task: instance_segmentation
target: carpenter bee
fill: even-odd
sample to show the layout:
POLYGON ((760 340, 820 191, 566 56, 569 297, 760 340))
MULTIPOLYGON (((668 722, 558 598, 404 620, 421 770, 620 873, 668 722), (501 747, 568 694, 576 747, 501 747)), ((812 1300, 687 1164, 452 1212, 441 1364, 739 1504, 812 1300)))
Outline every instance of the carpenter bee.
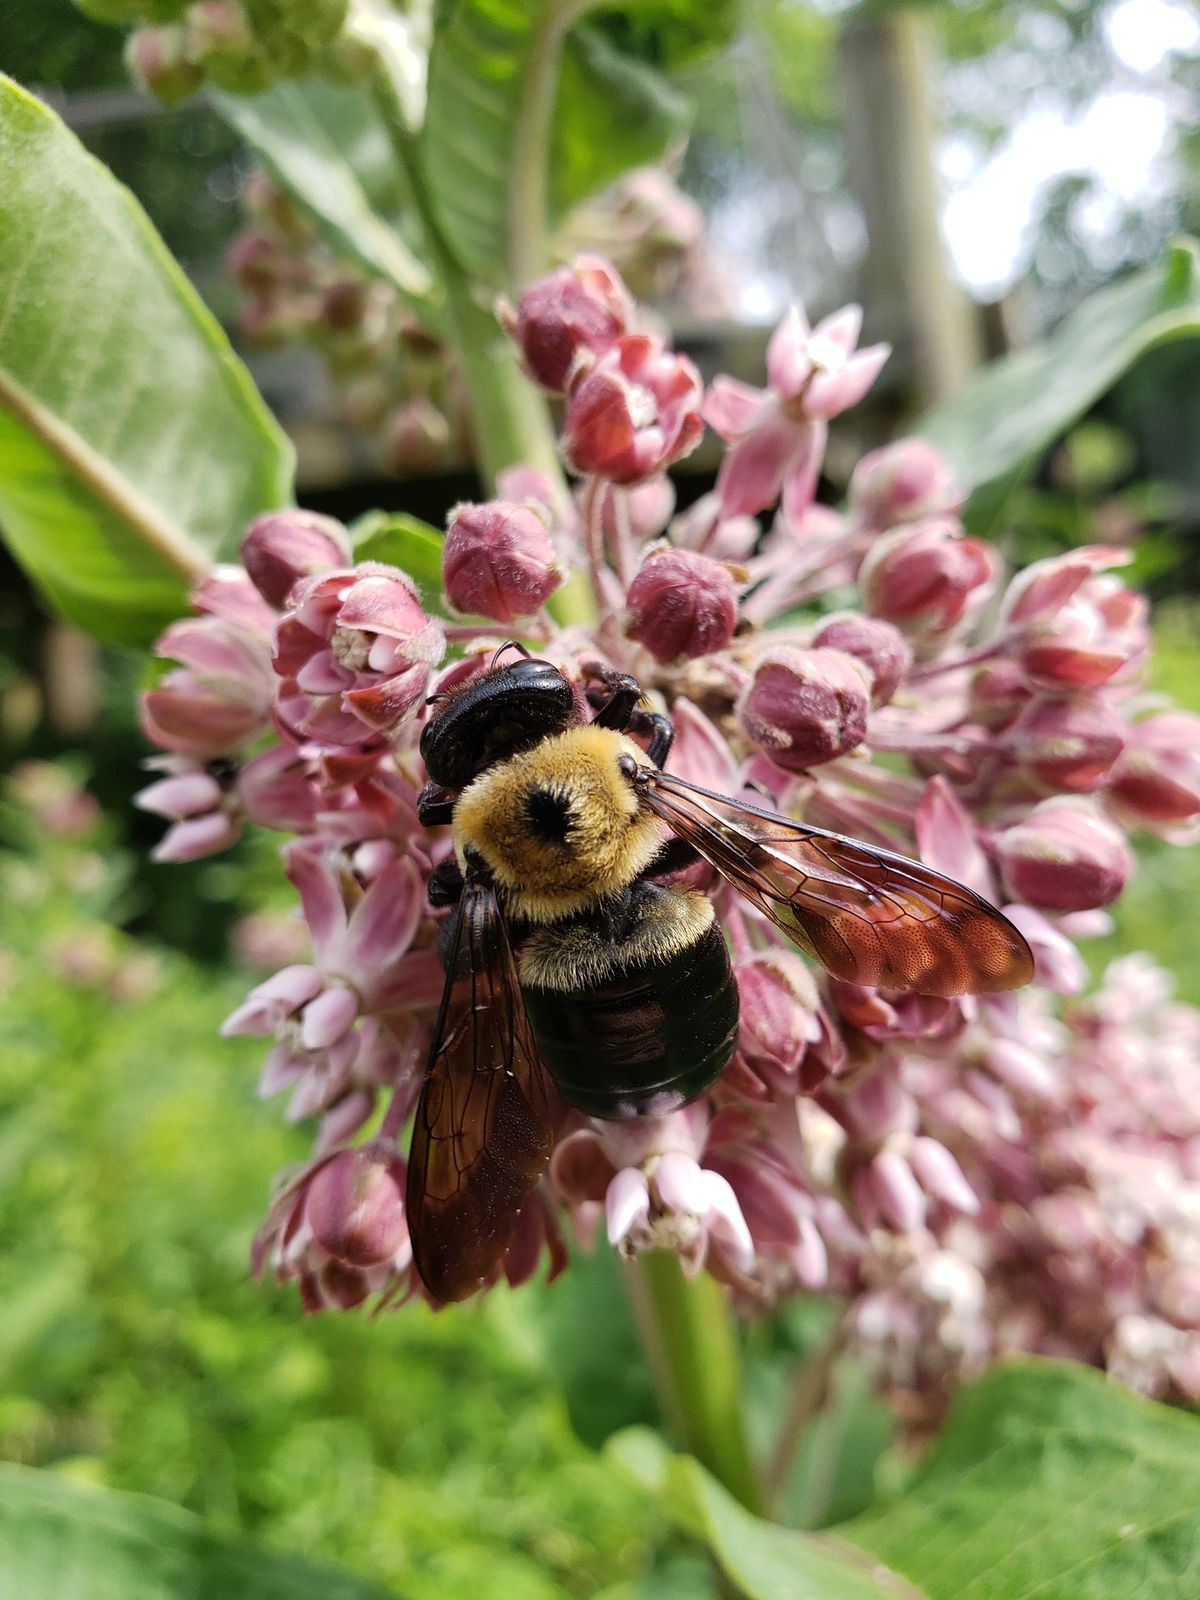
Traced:
POLYGON ((420 746, 430 779, 418 806, 425 824, 451 823, 455 855, 433 874, 430 901, 454 907, 443 931, 444 992, 413 1130, 407 1200, 416 1269, 439 1301, 461 1300, 491 1279, 509 1247, 516 1215, 545 1172, 553 1141, 544 1072, 566 1102, 593 1117, 621 1120, 675 1110, 700 1096, 729 1064, 736 1042, 739 1002, 726 946, 708 897, 664 879, 702 857, 805 952, 842 980, 943 996, 1011 989, 1032 978, 1032 954, 1018 929, 973 891, 918 863, 698 787, 663 770, 674 734, 668 717, 644 710, 635 678, 600 668, 590 688, 577 688, 551 662, 525 657, 490 669, 443 699, 424 728, 420 746))

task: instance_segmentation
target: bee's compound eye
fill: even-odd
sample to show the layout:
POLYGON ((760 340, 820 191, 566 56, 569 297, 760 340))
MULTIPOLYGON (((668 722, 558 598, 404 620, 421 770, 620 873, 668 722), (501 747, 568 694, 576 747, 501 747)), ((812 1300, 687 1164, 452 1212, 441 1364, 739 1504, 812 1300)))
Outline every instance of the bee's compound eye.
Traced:
POLYGON ((618 756, 617 761, 618 769, 625 778, 631 782, 635 779, 638 771, 638 763, 632 755, 626 752, 618 756))

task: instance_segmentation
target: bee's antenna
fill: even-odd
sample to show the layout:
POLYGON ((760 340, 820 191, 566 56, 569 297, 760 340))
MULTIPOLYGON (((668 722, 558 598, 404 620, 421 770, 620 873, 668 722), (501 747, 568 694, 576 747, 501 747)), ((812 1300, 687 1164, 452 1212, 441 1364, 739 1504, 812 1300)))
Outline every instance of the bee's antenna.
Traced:
POLYGON ((519 641, 510 639, 499 646, 492 658, 490 666, 494 669, 501 656, 509 649, 514 649, 525 659, 531 659, 531 654, 519 641))

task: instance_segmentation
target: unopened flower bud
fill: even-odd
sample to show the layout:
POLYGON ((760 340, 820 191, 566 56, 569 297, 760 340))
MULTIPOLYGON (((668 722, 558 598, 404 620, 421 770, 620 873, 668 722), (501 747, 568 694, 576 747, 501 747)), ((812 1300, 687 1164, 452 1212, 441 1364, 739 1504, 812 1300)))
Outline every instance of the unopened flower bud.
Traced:
POLYGON ((872 704, 877 707, 890 703, 900 682, 912 664, 911 649, 901 633, 890 622, 856 613, 842 613, 829 616, 820 623, 813 636, 813 646, 841 651, 860 661, 867 670, 872 684, 872 704))
POLYGON ((198 0, 188 10, 186 20, 188 52, 199 64, 204 74, 220 87, 232 93, 253 94, 265 89, 276 75, 276 66, 263 49, 240 0, 198 0))
POLYGON ((342 524, 331 518, 297 507, 261 515, 250 526, 241 549, 242 563, 258 591, 273 607, 282 608, 295 581, 346 565, 350 557, 349 538, 342 524))
POLYGON ((562 582, 553 543, 545 521, 530 505, 500 500, 476 504, 461 504, 451 512, 443 549, 444 587, 449 600, 458 611, 488 616, 507 625, 538 610, 562 582))
POLYGON ((738 617, 734 580, 725 566, 705 556, 674 549, 658 549, 649 555, 628 589, 625 633, 643 645, 659 663, 707 655, 727 647, 732 638, 738 617))
POLYGON ((522 352, 525 368, 534 381, 550 393, 562 394, 589 364, 626 332, 634 309, 629 294, 614 268, 600 257, 580 254, 570 266, 560 268, 524 291, 516 315, 509 311, 504 317, 522 352))
POLYGON ((186 32, 182 26, 172 25, 142 28, 129 35, 125 49, 126 65, 136 83, 166 106, 173 106, 184 102, 201 87, 204 81, 204 72, 189 52, 186 32))
POLYGON ((1008 726, 1033 697, 1027 678, 1018 664, 1006 657, 982 664, 976 669, 971 680, 968 704, 969 720, 989 729, 997 730, 1008 726))
POLYGON ((444 465, 451 443, 450 425, 442 411, 425 396, 413 396, 397 409, 387 423, 383 450, 385 462, 390 470, 400 476, 434 472, 444 465))
POLYGON ((1143 826, 1171 828, 1195 822, 1200 815, 1200 716, 1184 711, 1166 711, 1132 724, 1127 731, 1127 746, 1113 769, 1106 793, 1111 802, 1143 826))
POLYGON ((848 493, 850 513, 861 526, 883 531, 923 517, 956 511, 963 499, 940 452, 921 438, 905 438, 861 457, 851 477, 848 493))
POLYGON ((764 1082, 772 1084, 795 1073, 812 1037, 819 996, 810 971, 800 958, 783 949, 755 956, 738 964, 736 974, 740 1005, 738 1047, 741 1057, 764 1082))
POLYGON ((302 275, 297 258, 286 251, 269 234, 255 230, 244 230, 231 243, 226 256, 227 267, 237 286, 248 294, 264 297, 296 286, 298 277, 302 275))
POLYGON ((997 854, 1011 897, 1047 911, 1064 912, 1087 910, 1108 905, 1122 892, 1134 865, 1122 832, 1087 803, 1060 796, 1038 804, 1022 822, 998 835, 997 854))
POLYGON ((798 772, 846 753, 861 743, 866 734, 871 680, 863 663, 839 650, 825 649, 802 650, 785 645, 764 652, 756 665, 753 682, 738 711, 747 735, 783 769, 798 772))
POLYGON ((958 523, 948 518, 930 518, 892 531, 876 540, 861 567, 858 580, 870 613, 912 631, 946 631, 961 620, 974 593, 992 578, 996 566, 988 546, 963 536, 958 523))
POLYGON ((582 475, 594 474, 618 484, 634 484, 659 472, 694 449, 704 429, 700 411, 703 384, 692 361, 665 348, 657 338, 630 335, 620 339, 601 355, 571 393, 561 439, 565 458, 574 471, 582 475))
POLYGON ((317 1171, 308 1188, 305 1216, 317 1244, 337 1260, 359 1269, 381 1265, 394 1259, 405 1245, 407 1234, 404 1206, 405 1164, 385 1147, 364 1147, 339 1152, 317 1171))
POLYGON ((1079 793, 1089 792, 1102 784, 1124 746, 1124 727, 1118 715, 1101 698, 1084 696, 1067 699, 1044 697, 1032 702, 1013 725, 1007 736, 1023 769, 1035 781, 1051 789, 1079 793))

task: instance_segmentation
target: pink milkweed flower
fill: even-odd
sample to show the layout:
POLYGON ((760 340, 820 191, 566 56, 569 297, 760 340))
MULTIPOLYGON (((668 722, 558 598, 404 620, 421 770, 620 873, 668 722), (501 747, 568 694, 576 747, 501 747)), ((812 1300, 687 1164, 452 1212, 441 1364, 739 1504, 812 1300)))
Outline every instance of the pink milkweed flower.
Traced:
POLYGON ((1088 910, 1108 905, 1120 895, 1133 870, 1133 859, 1121 831, 1086 801, 1058 796, 1036 805, 1022 822, 1001 832, 995 840, 996 854, 1012 897, 1052 913, 1088 910))
POLYGON ((732 640, 737 620, 737 596, 733 577, 726 566, 701 554, 659 547, 648 554, 628 590, 625 634, 641 644, 657 661, 664 664, 681 657, 694 658, 723 650, 732 640))
POLYGON ((374 1028, 362 1030, 360 1019, 431 1003, 440 987, 426 951, 409 952, 424 913, 423 879, 410 858, 394 859, 346 909, 346 887, 318 841, 300 840, 284 851, 288 875, 298 890, 313 944, 314 964, 290 966, 257 986, 221 1026, 223 1035, 275 1035, 277 1041, 266 1060, 261 1087, 265 1096, 293 1086, 288 1118, 297 1120, 332 1106, 356 1085, 390 1081, 390 1075, 416 1066, 407 1044, 374 1028))
POLYGON ((459 504, 450 513, 443 548, 444 587, 451 605, 459 612, 481 614, 508 625, 537 611, 562 582, 562 574, 546 518, 530 505, 498 499, 480 504, 459 504))
POLYGON ((964 537, 960 525, 952 518, 928 518, 896 529, 878 538, 871 546, 860 568, 858 580, 869 612, 910 632, 945 632, 961 621, 977 592, 994 578, 998 566, 993 552, 979 541, 964 537))
POLYGON ((723 375, 714 380, 705 399, 704 418, 731 446, 719 470, 716 489, 727 517, 763 511, 782 496, 784 516, 790 520, 799 519, 812 500, 825 447, 827 421, 859 402, 871 388, 891 351, 887 344, 856 350, 862 319, 861 308, 850 305, 826 318, 810 330, 802 308, 793 306, 773 334, 767 349, 768 387, 760 390, 723 375))
POLYGON ((423 612, 413 581, 397 569, 366 561, 354 569, 337 571, 299 581, 289 597, 289 605, 275 633, 274 667, 281 680, 278 716, 295 735, 335 746, 353 746, 393 730, 423 699, 431 672, 446 647, 442 626, 423 612))
POLYGON ((351 556, 349 538, 344 527, 332 518, 296 508, 264 514, 251 523, 241 549, 242 562, 257 590, 271 606, 281 610, 286 605, 289 593, 298 580, 345 566, 351 556))
POLYGON ((142 732, 155 744, 170 751, 205 758, 230 755, 243 749, 267 729, 274 688, 264 644, 230 623, 212 615, 183 619, 170 625, 155 643, 155 655, 182 663, 141 696, 142 732))
POLYGON ((862 528, 882 532, 903 523, 931 516, 957 513, 965 498, 954 482, 949 469, 939 452, 925 440, 916 437, 902 439, 864 455, 853 470, 848 488, 848 504, 852 520, 862 528))
POLYGON ((776 765, 788 771, 802 771, 853 750, 866 737, 871 685, 867 670, 859 660, 836 649, 799 649, 786 644, 764 650, 755 665, 753 681, 739 705, 739 716, 744 733, 769 756, 776 765))
POLYGON ((553 395, 569 391, 593 362, 627 332, 634 310, 630 295, 615 268, 603 258, 585 253, 526 288, 516 311, 503 302, 499 308, 501 320, 520 348, 526 373, 541 387, 553 395))
POLYGON ((1095 688, 1129 672, 1148 654, 1147 602, 1115 578, 1103 574, 1103 569, 1129 561, 1129 551, 1094 545, 1034 564, 1015 577, 1007 592, 999 626, 1010 654, 1019 662, 1032 682, 1042 687, 1063 690, 1095 688))
POLYGON ((647 335, 627 335, 602 354, 571 393, 568 403, 562 438, 563 455, 571 469, 581 475, 593 474, 623 486, 650 478, 694 449, 704 429, 700 411, 702 383, 691 360, 668 350, 659 340, 647 335))
POLYGON ((815 647, 837 650, 856 658, 866 668, 871 680, 871 700, 874 707, 889 704, 912 664, 912 651, 904 636, 889 622, 855 613, 844 612, 831 615, 822 620, 814 632, 812 642, 815 647))
POLYGON ((1105 792, 1107 800, 1121 816, 1174 842, 1191 843, 1200 833, 1200 716, 1185 711, 1165 711, 1126 726, 1126 745, 1111 771, 1105 792))
POLYGON ((1125 725, 1111 705, 1097 694, 1064 697, 1043 695, 1030 702, 1005 734, 1006 744, 1026 774, 1045 791, 1084 793, 1100 788, 1127 742, 1125 725))
POLYGON ((288 1184, 272 1203, 251 1247, 251 1267, 257 1276, 270 1264, 278 1281, 298 1280, 304 1309, 312 1314, 326 1308, 346 1310, 363 1303, 372 1293, 383 1295, 397 1287, 411 1267, 411 1252, 404 1205, 406 1166, 391 1144, 378 1139, 357 1148, 320 1156, 288 1184))
POLYGON ((220 772, 220 763, 205 763, 188 756, 171 756, 152 760, 149 765, 167 773, 132 797, 137 808, 168 819, 172 825, 151 852, 151 860, 162 863, 201 859, 229 848, 241 834, 241 816, 227 776, 220 772))

